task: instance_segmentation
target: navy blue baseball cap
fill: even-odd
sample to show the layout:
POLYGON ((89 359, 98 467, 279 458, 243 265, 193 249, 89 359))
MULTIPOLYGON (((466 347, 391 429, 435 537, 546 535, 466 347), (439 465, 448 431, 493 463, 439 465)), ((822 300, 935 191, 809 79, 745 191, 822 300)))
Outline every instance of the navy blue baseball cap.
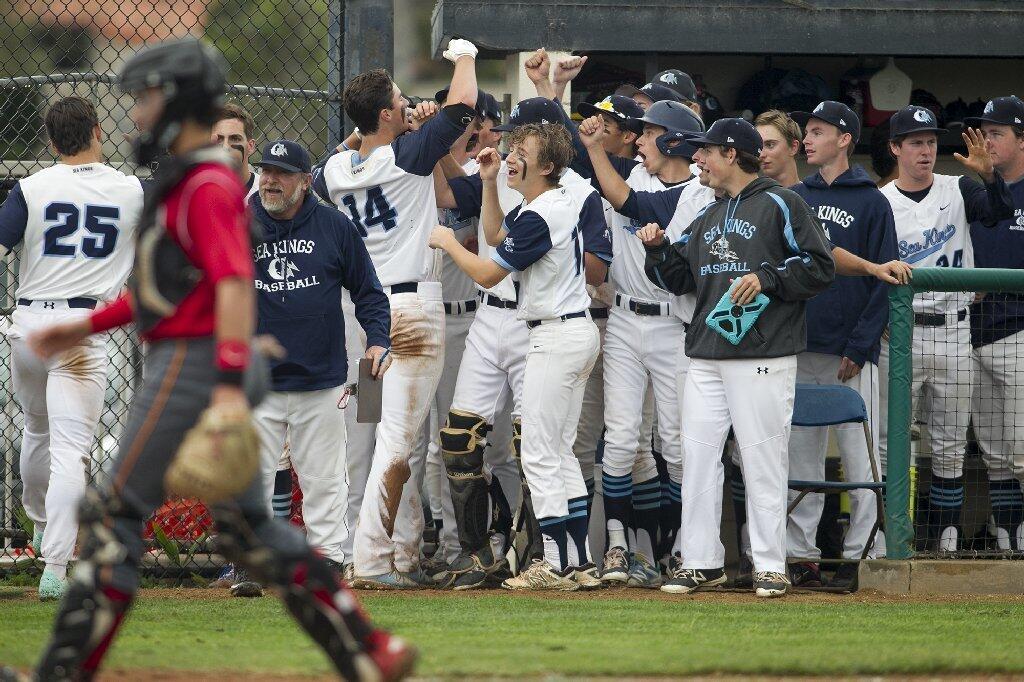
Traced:
POLYGON ((678 69, 669 69, 660 72, 651 80, 652 84, 658 84, 671 89, 677 93, 685 102, 697 102, 697 96, 696 87, 691 77, 686 73, 678 69))
POLYGON ((491 130, 498 132, 509 132, 520 126, 533 123, 534 124, 562 123, 562 114, 559 110, 560 105, 550 99, 542 97, 535 97, 521 101, 513 107, 508 122, 502 125, 494 126, 491 130))
POLYGON ((297 142, 285 139, 280 139, 267 143, 263 149, 261 159, 257 165, 260 167, 273 166, 291 173, 311 173, 311 159, 305 148, 297 142))
POLYGON ((894 113, 890 119, 889 139, 893 140, 911 134, 921 132, 932 132, 938 134, 945 133, 945 129, 939 127, 935 115, 930 109, 914 105, 910 105, 894 113))
POLYGON ((965 125, 976 128, 985 123, 1013 126, 1019 128, 1024 128, 1024 102, 1015 95, 993 98, 986 104, 982 115, 978 117, 967 117, 963 120, 965 125))
POLYGON ((710 128, 702 135, 690 137, 688 141, 698 147, 706 145, 715 145, 728 147, 755 155, 760 155, 763 147, 763 139, 751 123, 741 118, 723 118, 714 122, 710 128))
POLYGON ((823 101, 811 112, 805 112, 799 111, 790 113, 790 117, 800 125, 805 126, 810 119, 817 119, 837 127, 841 132, 851 134, 855 144, 859 140, 861 132, 860 119, 852 109, 845 104, 835 101, 823 101))
MULTIPOLYGON (((501 109, 499 104, 494 96, 482 90, 478 89, 478 93, 475 111, 482 118, 488 118, 500 123, 501 119, 501 109)), ((445 102, 449 91, 449 87, 445 87, 435 93, 434 100, 439 103, 445 102)))
POLYGON ((578 105, 577 112, 585 118, 603 114, 611 117, 628 130, 638 134, 642 132, 642 123, 638 120, 645 115, 642 107, 630 97, 623 95, 611 95, 595 104, 585 102, 578 105))

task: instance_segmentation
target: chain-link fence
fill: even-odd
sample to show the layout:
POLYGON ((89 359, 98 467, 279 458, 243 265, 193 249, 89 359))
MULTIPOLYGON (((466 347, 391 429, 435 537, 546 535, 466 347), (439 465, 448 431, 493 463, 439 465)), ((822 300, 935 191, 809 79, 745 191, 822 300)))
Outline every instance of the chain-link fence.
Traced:
MULTIPOLYGON (((315 157, 322 155, 329 139, 338 138, 337 119, 330 114, 340 98, 328 90, 328 74, 340 70, 328 50, 329 27, 340 25, 341 17, 329 10, 326 0, 299 0, 289 3, 237 0, 129 4, 106 0, 13 0, 0 23, 0 202, 18 180, 56 162, 44 132, 43 117, 48 106, 71 93, 87 97, 98 107, 106 161, 123 172, 148 176, 148 169, 137 169, 129 163, 129 99, 117 90, 114 73, 144 43, 188 35, 202 36, 223 52, 229 66, 229 97, 253 114, 257 144, 283 136, 303 143, 315 157)), ((11 382, 10 347, 5 336, 0 338, 0 573, 39 569, 30 545, 33 528, 22 510, 19 465, 22 419, 11 382)), ((214 571, 206 540, 211 529, 201 505, 177 500, 162 507, 146 531, 155 549, 145 558, 154 575, 177 578, 214 571)), ((90 479, 102 472, 112 460, 141 366, 141 350, 135 335, 120 330, 111 335, 108 345, 110 364, 104 407, 89 463, 90 479)), ((7 331, 17 289, 18 249, 0 263, 0 326, 7 331)))
MULTIPOLYGON (((906 313, 913 322, 913 337, 908 347, 910 368, 900 359, 883 357, 882 369, 895 374, 911 392, 906 421, 909 425, 908 511, 912 516, 912 547, 919 556, 950 558, 1024 558, 1024 497, 1020 488, 1024 473, 1024 302, 1024 297, 1013 290, 1024 285, 1024 273, 1011 273, 998 280, 998 271, 937 268, 915 273, 915 280, 928 279, 919 286, 951 289, 956 286, 970 287, 973 291, 921 291, 913 296, 913 310, 906 313), (1012 290, 1006 293, 974 293, 1001 286, 1012 290)), ((893 456, 900 434, 894 429, 887 434, 889 476, 899 476, 893 456)), ((895 411, 900 420, 906 396, 888 395, 888 411, 895 411)), ((889 504, 900 504, 890 496, 889 504)))

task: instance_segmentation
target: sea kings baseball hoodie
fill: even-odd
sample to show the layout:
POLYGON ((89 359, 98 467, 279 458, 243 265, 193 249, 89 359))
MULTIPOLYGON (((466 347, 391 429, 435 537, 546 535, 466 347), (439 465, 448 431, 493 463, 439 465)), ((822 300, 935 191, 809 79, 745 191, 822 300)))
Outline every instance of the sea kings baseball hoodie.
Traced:
POLYGON ((719 199, 701 211, 679 241, 673 244, 666 242, 648 249, 645 270, 652 282, 677 295, 695 291, 698 306, 686 334, 685 351, 690 358, 723 359, 781 357, 802 352, 806 347, 805 301, 826 289, 835 277, 830 246, 822 228, 803 199, 769 178, 757 178, 736 197, 719 199), (705 319, 730 287, 732 281, 750 272, 755 272, 770 303, 738 345, 734 345, 706 324, 705 319))
MULTIPOLYGON (((807 202, 832 244, 871 262, 882 263, 898 258, 896 233, 891 205, 861 166, 853 166, 828 185, 819 173, 810 176, 791 188, 807 202)), ((888 288, 882 281, 871 277, 837 276, 829 288, 807 302, 807 351, 845 357, 862 367, 868 361, 878 364, 881 337, 888 320, 888 288)))

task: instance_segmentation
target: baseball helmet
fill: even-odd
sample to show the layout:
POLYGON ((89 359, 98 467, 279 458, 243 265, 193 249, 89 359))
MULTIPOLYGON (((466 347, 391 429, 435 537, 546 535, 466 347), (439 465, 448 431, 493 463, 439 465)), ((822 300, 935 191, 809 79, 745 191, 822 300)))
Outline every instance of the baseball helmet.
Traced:
POLYGON ((160 88, 164 97, 164 107, 158 120, 151 130, 140 132, 133 142, 135 158, 139 164, 147 164, 154 160, 174 141, 181 129, 181 122, 189 118, 203 122, 210 120, 224 100, 226 82, 226 66, 218 51, 194 38, 168 41, 143 48, 127 61, 119 75, 119 85, 125 93, 137 93, 150 88, 160 88))
POLYGON ((689 137, 701 134, 706 130, 700 117, 684 104, 678 102, 662 100, 654 103, 640 119, 641 122, 666 128, 666 132, 654 140, 660 152, 666 156, 680 156, 691 159, 696 148, 689 144, 685 144, 689 137), (671 141, 682 141, 685 143, 670 146, 671 141))

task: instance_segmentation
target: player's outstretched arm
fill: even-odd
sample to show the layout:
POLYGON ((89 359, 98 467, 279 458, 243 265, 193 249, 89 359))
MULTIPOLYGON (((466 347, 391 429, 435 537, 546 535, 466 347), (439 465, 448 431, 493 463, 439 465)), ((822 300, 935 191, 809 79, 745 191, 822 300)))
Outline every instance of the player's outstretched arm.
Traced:
POLYGON ((485 288, 490 288, 498 284, 508 275, 509 271, 501 266, 493 260, 482 258, 468 250, 458 239, 451 228, 439 225, 431 233, 429 247, 446 251, 456 265, 479 285, 485 288))
POLYGON ((554 98, 557 102, 561 102, 567 85, 578 75, 588 59, 587 56, 573 56, 566 59, 559 60, 555 65, 553 80, 554 90, 554 98))
POLYGON ((539 97, 543 97, 549 99, 555 99, 555 89, 550 80, 550 59, 544 47, 535 51, 533 55, 524 63, 524 69, 528 78, 533 82, 536 90, 539 97))
POLYGON ((455 67, 446 102, 448 106, 460 103, 474 109, 477 103, 478 89, 475 67, 475 59, 477 55, 477 48, 472 42, 462 39, 452 39, 449 43, 448 49, 444 51, 443 56, 450 61, 454 63, 455 67))
POLYGON ((835 264, 835 271, 837 275, 850 276, 867 276, 874 277, 886 283, 894 285, 908 284, 912 276, 912 266, 899 260, 894 260, 880 264, 870 262, 840 247, 833 247, 832 253, 835 264))
POLYGON ((593 169, 594 175, 600 185, 601 193, 616 210, 620 209, 629 197, 630 189, 619 173, 612 164, 602 145, 602 141, 606 134, 603 121, 600 116, 593 116, 583 121, 579 127, 580 138, 587 151, 593 169))

